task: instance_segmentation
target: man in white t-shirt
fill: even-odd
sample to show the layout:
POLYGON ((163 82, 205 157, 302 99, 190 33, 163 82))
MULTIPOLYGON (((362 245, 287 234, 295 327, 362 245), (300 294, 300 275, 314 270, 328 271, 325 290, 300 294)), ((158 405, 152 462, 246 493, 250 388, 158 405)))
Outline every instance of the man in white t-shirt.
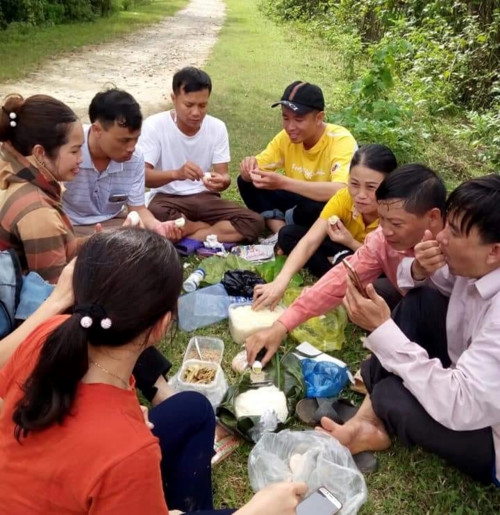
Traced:
POLYGON ((230 158, 228 133, 223 121, 206 114, 212 86, 210 77, 203 71, 193 67, 185 67, 173 76, 172 95, 173 109, 153 115, 145 120, 139 142, 146 164, 146 186, 152 188, 152 199, 148 208, 161 221, 176 219, 181 216, 187 218, 183 232, 185 236, 202 241, 210 234, 215 234, 220 242, 254 241, 264 228, 264 221, 260 215, 233 202, 221 198, 220 193, 228 188, 231 182, 228 170, 230 158))

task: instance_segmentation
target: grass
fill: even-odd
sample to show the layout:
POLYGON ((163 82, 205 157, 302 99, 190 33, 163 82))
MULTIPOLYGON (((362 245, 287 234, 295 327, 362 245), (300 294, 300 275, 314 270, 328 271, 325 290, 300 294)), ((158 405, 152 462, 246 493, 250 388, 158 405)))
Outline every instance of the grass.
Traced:
MULTIPOLYGON (((314 41, 283 26, 276 26, 257 11, 257 0, 226 0, 227 10, 226 22, 206 68, 214 82, 210 113, 226 121, 230 133, 232 158, 231 175, 236 178, 240 158, 260 151, 280 128, 280 112, 270 108, 271 103, 279 99, 286 85, 297 78, 322 85, 330 113, 334 113, 349 84, 337 64, 343 57, 321 41, 314 41)), ((495 514, 500 512, 500 492, 492 487, 485 488, 448 466, 441 460, 417 448, 406 449, 396 442, 389 451, 378 454, 380 471, 367 477, 369 499, 360 514, 495 514)), ((0 32, 0 80, 19 78, 55 54, 73 50, 82 46, 105 41, 133 31, 149 23, 159 21, 185 5, 187 0, 156 1, 93 23, 84 23, 32 30, 22 33, 20 29, 0 32)), ((218 507, 241 505, 253 495, 248 484, 247 461, 250 446, 246 443, 214 469, 215 502, 218 507)), ((237 379, 230 369, 231 358, 242 349, 231 340, 226 321, 201 330, 195 334, 222 337, 226 347, 223 366, 230 382, 237 379)), ((350 325, 347 331, 347 343, 337 355, 356 370, 366 354, 359 343, 360 330, 350 325)), ((192 334, 179 331, 172 341, 164 341, 161 348, 173 363, 175 371, 181 363, 185 348, 192 334)), ((235 199, 239 198, 234 182, 226 196, 235 199)), ((187 274, 197 266, 198 258, 188 260, 187 274)), ((286 346, 291 347, 293 342, 287 341, 286 346)), ((351 396, 359 403, 360 397, 351 396)))
POLYGON ((0 31, 0 82, 11 81, 22 77, 53 57, 65 52, 74 51, 86 45, 103 43, 138 30, 150 24, 156 23, 173 14, 187 5, 188 0, 152 0, 148 3, 136 5, 132 10, 118 12, 108 17, 100 18, 93 22, 85 22, 44 27, 32 27, 22 24, 13 24, 4 31, 0 31))
MULTIPOLYGON (((336 97, 349 86, 335 64, 339 57, 331 48, 318 41, 312 41, 266 19, 257 9, 256 0, 227 0, 227 20, 206 68, 213 80, 214 88, 209 112, 225 121, 229 129, 232 155, 231 174, 233 179, 237 176, 239 160, 247 155, 252 155, 261 150, 280 128, 280 113, 270 108, 271 103, 279 99, 285 86, 294 80, 300 79, 316 83, 323 87, 329 110, 335 111, 336 97)), ((500 492, 493 487, 483 487, 447 465, 441 460, 418 448, 408 449, 396 442, 389 451, 378 454, 380 471, 367 477, 369 498, 360 514, 383 514, 390 513, 413 514, 494 514, 500 511, 500 492)), ((245 443, 232 455, 214 469, 214 486, 216 507, 240 506, 253 495, 248 483, 247 458, 251 447, 245 443)), ((227 323, 223 322, 194 333, 221 337, 227 345, 223 365, 230 381, 236 379, 230 369, 230 360, 241 348, 232 342, 227 323)), ((347 332, 348 342, 336 355, 345 360, 354 371, 366 354, 358 342, 362 332, 350 325, 347 332)), ((184 350, 192 333, 179 332, 172 344, 165 344, 164 350, 176 365, 180 364, 184 350)), ((234 184, 226 195, 237 200, 238 193, 234 184)), ((192 259, 186 273, 195 268, 198 259, 192 259)), ((359 403, 360 397, 352 397, 359 403)), ((288 341, 287 348, 294 342, 288 341)))

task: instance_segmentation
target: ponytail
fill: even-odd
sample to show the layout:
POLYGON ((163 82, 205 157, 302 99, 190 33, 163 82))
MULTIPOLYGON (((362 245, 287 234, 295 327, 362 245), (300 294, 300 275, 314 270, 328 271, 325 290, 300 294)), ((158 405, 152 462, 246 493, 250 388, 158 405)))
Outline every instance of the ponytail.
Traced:
POLYGON ((24 394, 14 410, 15 437, 19 440, 31 431, 43 430, 56 423, 61 423, 71 412, 79 383, 88 371, 89 364, 88 347, 120 347, 126 345, 143 334, 145 342, 154 326, 166 313, 175 311, 182 283, 182 267, 175 247, 166 239, 150 231, 134 228, 123 228, 110 233, 97 233, 87 240, 80 250, 75 266, 73 277, 73 288, 75 300, 74 313, 48 337, 41 350, 37 363, 22 388, 24 394))
POLYGON ((88 370, 88 355, 87 334, 80 324, 81 315, 75 314, 53 331, 42 347, 37 364, 23 386, 24 396, 18 403, 13 414, 13 420, 16 425, 15 436, 18 441, 32 431, 45 429, 55 423, 61 423, 70 412, 79 382, 88 370))

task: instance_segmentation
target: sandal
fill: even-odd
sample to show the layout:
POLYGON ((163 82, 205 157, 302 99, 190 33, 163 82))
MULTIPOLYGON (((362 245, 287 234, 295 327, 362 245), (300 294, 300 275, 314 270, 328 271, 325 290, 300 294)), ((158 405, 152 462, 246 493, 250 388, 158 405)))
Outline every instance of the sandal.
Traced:
POLYGON ((296 415, 301 421, 307 425, 314 426, 320 423, 321 417, 327 417, 339 424, 343 424, 357 413, 358 408, 345 399, 331 398, 307 398, 299 401, 296 407, 296 415))

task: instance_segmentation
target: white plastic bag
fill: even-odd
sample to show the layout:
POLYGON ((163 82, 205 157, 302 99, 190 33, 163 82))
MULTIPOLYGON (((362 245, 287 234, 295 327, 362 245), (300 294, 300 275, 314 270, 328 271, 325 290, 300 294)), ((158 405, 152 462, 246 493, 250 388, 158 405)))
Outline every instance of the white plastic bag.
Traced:
POLYGON ((311 430, 303 431, 284 430, 278 433, 265 433, 250 453, 248 463, 250 483, 255 493, 270 484, 281 481, 303 481, 308 484, 308 495, 321 486, 326 486, 344 505, 338 515, 352 515, 356 513, 367 498, 367 490, 364 478, 354 463, 351 453, 335 439, 330 436, 320 432, 311 430))

